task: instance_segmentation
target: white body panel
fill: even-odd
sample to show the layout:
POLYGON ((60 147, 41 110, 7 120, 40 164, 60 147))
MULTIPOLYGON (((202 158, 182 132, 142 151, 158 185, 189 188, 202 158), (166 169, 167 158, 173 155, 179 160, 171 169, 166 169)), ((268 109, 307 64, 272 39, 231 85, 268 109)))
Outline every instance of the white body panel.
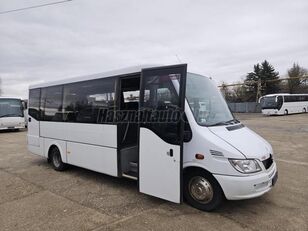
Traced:
POLYGON ((308 112, 308 101, 303 101, 301 102, 284 102, 282 107, 279 111, 278 114, 284 114, 285 110, 288 110, 288 114, 301 113, 303 113, 305 110, 303 109, 306 109, 306 112, 308 112))
POLYGON ((67 142, 67 162, 73 165, 82 167, 88 169, 114 176, 117 176, 117 148, 112 148, 83 144, 71 142, 67 142))
POLYGON ((139 166, 139 178, 140 192, 141 192, 170 201, 177 203, 179 203, 181 198, 180 194, 180 190, 175 190, 180 188, 180 145, 172 145, 167 143, 160 138, 154 133, 150 130, 145 128, 140 128, 140 147, 139 154, 140 152, 139 166), (173 148, 173 157, 167 154, 173 148), (161 182, 158 184, 152 183, 154 182, 161 182))
MULTIPOLYGON (((114 176, 117 176, 117 129, 116 125, 94 124, 69 123, 57 122, 52 122, 40 121, 40 138, 43 142, 43 146, 42 150, 44 150, 42 156, 48 157, 48 151, 53 144, 59 148, 63 162, 92 170, 114 176)), ((30 127, 32 122, 28 124, 31 131, 30 127)))
POLYGON ((77 123, 57 122, 51 122, 41 121, 41 132, 40 136, 43 137, 56 139, 87 144, 116 148, 117 146, 117 129, 116 125, 96 124, 77 123))
POLYGON ((44 144, 43 146, 44 141, 41 137, 40 139, 40 122, 34 119, 33 117, 29 116, 29 118, 31 121, 32 122, 28 123, 28 129, 27 138, 28 150, 34 154, 44 156, 44 154, 43 150, 44 144))

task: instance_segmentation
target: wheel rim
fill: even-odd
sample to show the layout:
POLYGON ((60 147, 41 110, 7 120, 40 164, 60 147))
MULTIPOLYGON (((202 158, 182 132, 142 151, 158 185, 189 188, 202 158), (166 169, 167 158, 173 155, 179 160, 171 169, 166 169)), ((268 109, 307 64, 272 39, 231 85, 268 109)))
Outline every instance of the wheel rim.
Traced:
POLYGON ((54 153, 53 156, 53 165, 54 163, 55 167, 59 167, 61 162, 60 157, 61 156, 57 153, 54 153))
POLYGON ((285 115, 288 115, 288 111, 286 109, 285 111, 285 115))
POLYGON ((205 179, 206 178, 199 176, 195 176, 197 177, 193 177, 189 182, 189 192, 193 199, 201 203, 205 204, 210 202, 213 198, 213 188, 209 181, 205 179))

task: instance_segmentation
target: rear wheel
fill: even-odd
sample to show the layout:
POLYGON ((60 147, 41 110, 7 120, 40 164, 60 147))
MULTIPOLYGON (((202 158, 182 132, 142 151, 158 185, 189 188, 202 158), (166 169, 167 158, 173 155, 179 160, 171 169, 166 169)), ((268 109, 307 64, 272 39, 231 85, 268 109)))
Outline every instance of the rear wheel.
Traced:
POLYGON ((188 172, 184 177, 184 196, 187 202, 192 206, 200 210, 207 211, 211 211, 219 207, 222 202, 224 198, 223 192, 219 184, 215 178, 209 173, 201 169, 197 169, 188 172))
POLYGON ((50 153, 50 158, 49 158, 51 163, 53 167, 56 171, 65 171, 63 170, 67 169, 67 165, 66 164, 62 162, 62 160, 60 152, 58 148, 54 146, 54 147, 51 148, 50 153))
POLYGON ((303 108, 303 113, 306 113, 306 108, 303 108))

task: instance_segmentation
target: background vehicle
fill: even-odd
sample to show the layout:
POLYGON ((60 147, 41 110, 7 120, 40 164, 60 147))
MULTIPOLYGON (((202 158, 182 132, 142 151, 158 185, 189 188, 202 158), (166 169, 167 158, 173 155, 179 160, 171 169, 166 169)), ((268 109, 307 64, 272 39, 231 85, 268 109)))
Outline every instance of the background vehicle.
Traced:
POLYGON ((137 180, 140 192, 177 203, 183 202, 183 197, 193 206, 202 210, 209 211, 218 207, 224 198, 235 200, 257 197, 269 191, 277 180, 277 171, 271 146, 263 139, 234 118, 220 92, 209 78, 188 72, 186 64, 172 66, 138 67, 32 86, 29 90, 29 99, 28 148, 32 153, 43 156, 49 159, 54 169, 60 171, 65 169, 70 164, 118 177, 124 177, 137 180))
POLYGON ((260 98, 259 101, 261 103, 262 113, 265 115, 286 115, 296 113, 304 113, 308 112, 308 94, 269 94, 271 95, 266 95, 260 98))
POLYGON ((8 97, 0 97, 0 130, 17 130, 23 128, 25 128, 25 121, 22 102, 20 98, 8 97))

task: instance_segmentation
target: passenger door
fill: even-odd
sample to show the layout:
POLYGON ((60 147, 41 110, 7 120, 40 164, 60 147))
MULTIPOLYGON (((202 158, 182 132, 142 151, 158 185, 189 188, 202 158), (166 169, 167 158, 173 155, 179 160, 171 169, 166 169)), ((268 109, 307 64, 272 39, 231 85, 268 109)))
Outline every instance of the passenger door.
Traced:
POLYGON ((140 192, 147 194, 177 203, 182 202, 182 176, 183 154, 183 128, 184 124, 181 118, 184 111, 185 88, 187 64, 171 66, 142 69, 141 80, 139 126, 139 188, 140 192))
POLYGON ((39 129, 39 122, 40 114, 39 110, 40 100, 40 89, 30 89, 29 96, 28 117, 28 135, 27 133, 28 141, 28 146, 30 150, 31 151, 37 154, 38 154, 40 150, 39 129))

